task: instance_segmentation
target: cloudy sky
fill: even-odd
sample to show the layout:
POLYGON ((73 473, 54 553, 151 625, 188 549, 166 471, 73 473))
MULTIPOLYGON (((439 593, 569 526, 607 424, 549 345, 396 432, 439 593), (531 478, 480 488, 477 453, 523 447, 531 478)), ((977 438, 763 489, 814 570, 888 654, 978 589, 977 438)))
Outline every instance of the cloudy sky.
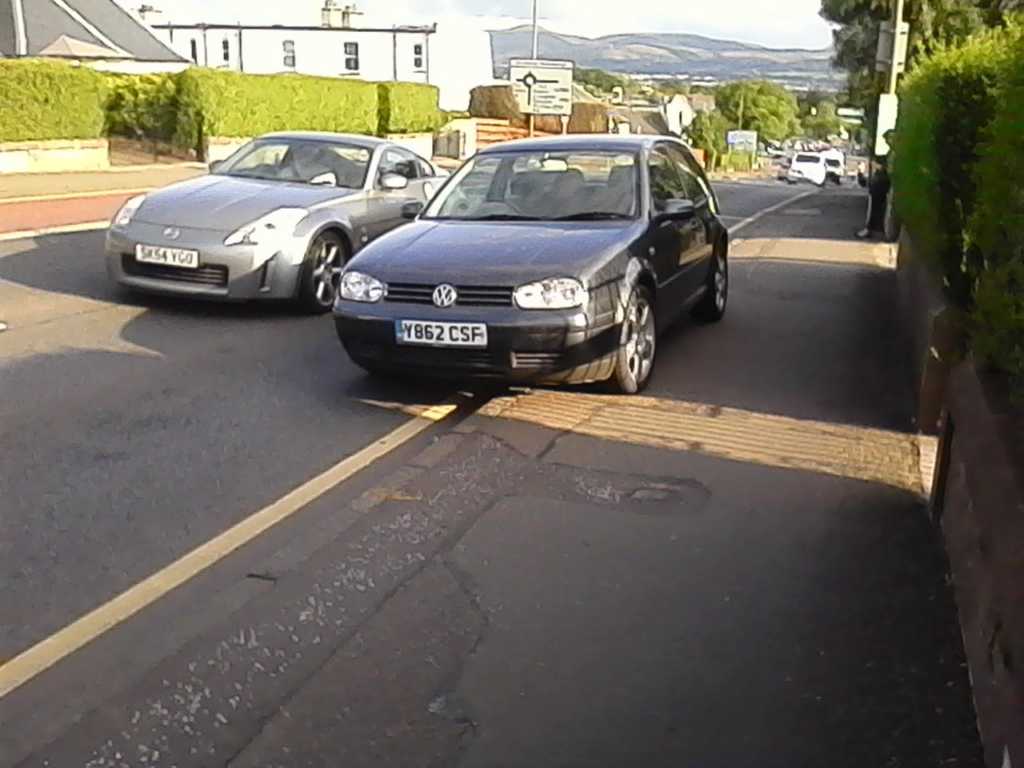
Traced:
MULTIPOLYGON (((721 0, 712 3, 704 0, 540 0, 542 24, 555 31, 592 36, 622 32, 660 31, 693 33, 778 47, 800 47, 821 48, 830 45, 830 28, 818 15, 820 0, 721 0)), ((451 16, 475 16, 487 28, 499 28, 527 20, 531 11, 531 0, 362 0, 357 6, 367 14, 359 23, 416 23, 439 21, 451 16)), ((250 0, 144 0, 164 11, 159 22, 227 22, 317 24, 322 0, 277 0, 261 3, 250 0)), ((137 7, 143 0, 119 0, 125 7, 137 7)), ((340 0, 342 5, 354 0, 340 0)))

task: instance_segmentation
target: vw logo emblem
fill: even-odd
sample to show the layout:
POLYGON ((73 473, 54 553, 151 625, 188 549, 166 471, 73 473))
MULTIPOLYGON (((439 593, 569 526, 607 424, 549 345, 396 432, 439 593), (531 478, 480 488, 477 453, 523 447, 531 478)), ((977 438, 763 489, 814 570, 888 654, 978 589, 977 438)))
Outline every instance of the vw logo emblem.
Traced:
POLYGON ((436 287, 433 293, 433 303, 440 308, 447 308, 452 306, 456 303, 458 296, 456 289, 451 284, 443 284, 436 287))
POLYGON ((180 237, 181 233, 180 229, 173 227, 168 227, 163 230, 163 236, 170 240, 176 240, 180 237))

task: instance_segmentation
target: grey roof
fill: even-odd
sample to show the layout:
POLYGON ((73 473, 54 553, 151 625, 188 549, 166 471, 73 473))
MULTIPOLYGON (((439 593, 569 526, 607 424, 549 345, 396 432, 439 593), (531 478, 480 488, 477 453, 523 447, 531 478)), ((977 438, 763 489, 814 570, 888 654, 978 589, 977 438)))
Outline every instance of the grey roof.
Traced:
POLYGON ((13 55, 16 47, 16 42, 14 25, 13 10, 11 3, 0 0, 0 58, 13 55))
POLYGON ((146 26, 133 17, 113 0, 0 0, 0 56, 18 56, 14 6, 18 5, 24 18, 26 43, 25 55, 37 56, 60 37, 64 36, 96 46, 123 50, 130 59, 154 62, 179 62, 186 61, 157 39, 146 26))

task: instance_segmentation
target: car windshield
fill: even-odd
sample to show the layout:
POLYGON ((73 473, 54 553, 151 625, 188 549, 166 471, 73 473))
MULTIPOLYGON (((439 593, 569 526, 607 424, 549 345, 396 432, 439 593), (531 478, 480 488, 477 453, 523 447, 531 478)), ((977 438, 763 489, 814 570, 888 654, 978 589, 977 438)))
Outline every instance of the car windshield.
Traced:
POLYGON ((798 154, 795 159, 795 162, 800 163, 819 164, 821 161, 821 157, 817 155, 807 154, 798 154))
POLYGON ((361 188, 365 181, 371 157, 370 149, 340 142, 304 139, 275 138, 254 141, 242 148, 216 169, 217 175, 272 181, 353 188, 361 188))
POLYGON ((826 164, 830 167, 837 168, 841 166, 841 162, 837 159, 831 158, 826 158, 826 164))
POLYGON ((425 213, 424 218, 471 220, 541 220, 545 221, 626 220, 638 216, 638 160, 634 153, 588 150, 552 151, 525 151, 483 154, 466 164, 431 204, 425 213))

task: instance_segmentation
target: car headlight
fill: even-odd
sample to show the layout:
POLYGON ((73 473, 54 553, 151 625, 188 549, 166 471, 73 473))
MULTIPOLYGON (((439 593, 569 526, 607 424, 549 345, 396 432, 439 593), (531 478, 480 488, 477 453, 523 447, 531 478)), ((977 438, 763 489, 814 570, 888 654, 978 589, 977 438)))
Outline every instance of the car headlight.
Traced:
POLYGON ((553 278, 521 286, 515 290, 514 299, 517 306, 522 309, 568 309, 582 306, 586 303, 588 296, 587 290, 580 281, 572 278, 553 278))
POLYGON ((240 228, 231 234, 225 239, 224 244, 228 246, 241 245, 259 245, 293 235, 296 227, 309 213, 306 209, 296 208, 280 208, 240 228))
POLYGON ((340 294, 342 299, 364 303, 377 303, 385 296, 385 286, 382 282, 371 276, 355 271, 344 272, 341 279, 340 294))
POLYGON ((115 215, 113 221, 113 225, 119 227, 125 227, 130 223, 135 214, 146 198, 146 195, 139 195, 128 200, 119 210, 115 215))

